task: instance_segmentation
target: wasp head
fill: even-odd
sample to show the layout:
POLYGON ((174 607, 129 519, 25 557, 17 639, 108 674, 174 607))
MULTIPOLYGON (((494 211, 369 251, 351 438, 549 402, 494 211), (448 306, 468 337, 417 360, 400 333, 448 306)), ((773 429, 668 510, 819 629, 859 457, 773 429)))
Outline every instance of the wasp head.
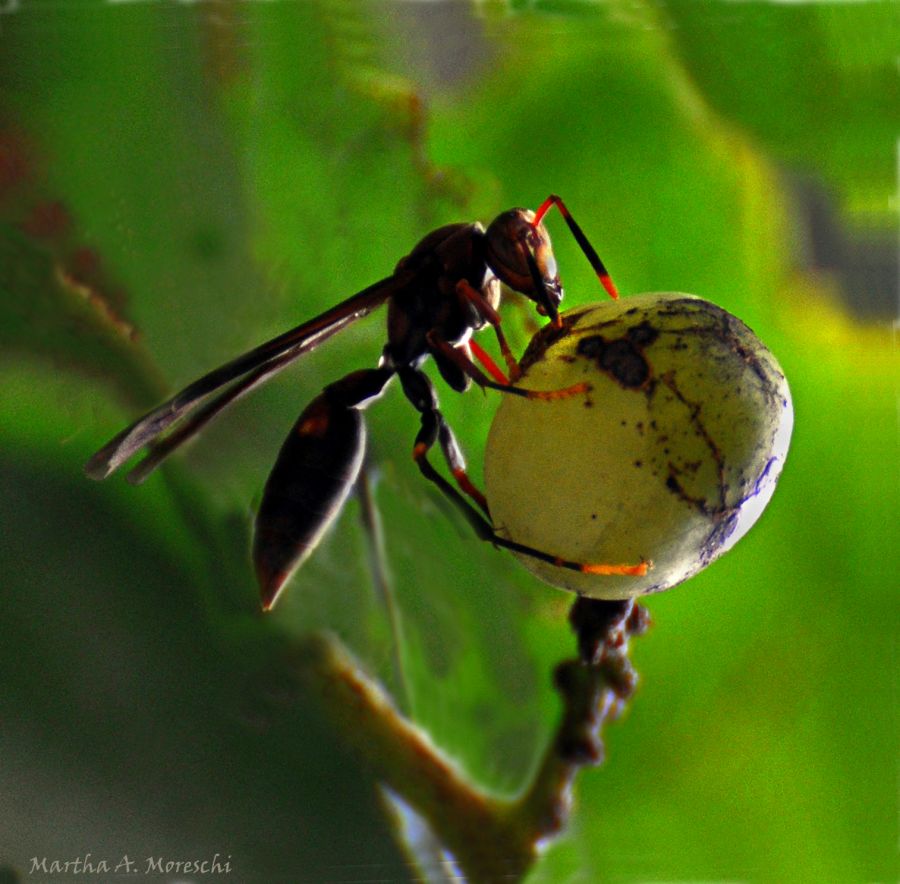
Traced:
POLYGON ((558 275, 556 262, 548 232, 542 223, 535 224, 535 213, 528 209, 516 208, 503 213, 492 222, 486 232, 486 257, 489 267, 504 284, 535 302, 539 313, 549 316, 554 322, 558 322, 558 309, 563 297, 563 290, 558 275))

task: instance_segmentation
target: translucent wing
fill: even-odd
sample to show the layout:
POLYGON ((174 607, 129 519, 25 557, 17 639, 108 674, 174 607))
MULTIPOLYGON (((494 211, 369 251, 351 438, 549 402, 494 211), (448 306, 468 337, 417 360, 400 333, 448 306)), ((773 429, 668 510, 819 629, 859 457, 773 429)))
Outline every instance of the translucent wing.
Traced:
POLYGON ((320 315, 262 344, 200 378, 126 428, 92 456, 85 466, 86 476, 99 480, 107 477, 144 447, 152 446, 150 453, 131 475, 131 481, 140 482, 170 453, 194 436, 223 409, 332 336, 380 306, 412 278, 412 274, 397 274, 373 284, 320 315), (164 439, 163 434, 196 408, 213 393, 227 386, 226 390, 213 399, 164 439))

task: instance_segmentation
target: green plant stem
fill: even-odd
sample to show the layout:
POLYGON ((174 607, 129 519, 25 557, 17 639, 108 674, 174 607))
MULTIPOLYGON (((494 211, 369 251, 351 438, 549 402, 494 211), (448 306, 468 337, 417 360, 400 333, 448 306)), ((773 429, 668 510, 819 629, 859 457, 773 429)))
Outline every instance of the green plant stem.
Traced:
MULTIPOLYGON (((628 635, 644 630, 647 618, 635 617, 637 607, 628 602, 600 621, 601 636, 586 642, 584 622, 578 624, 576 613, 585 603, 581 599, 573 610, 572 624, 579 636, 580 657, 560 664, 556 671, 556 682, 565 703, 561 723, 532 784, 514 799, 503 800, 491 797, 471 783, 462 771, 435 746, 426 733, 403 717, 383 689, 369 677, 338 639, 326 632, 308 636, 293 652, 289 667, 349 749, 364 760, 379 780, 424 818, 470 882, 520 881, 535 860, 540 842, 560 832, 568 817, 570 790, 579 767, 600 763, 603 755, 599 732, 604 722, 614 716, 635 687, 635 677, 627 657, 628 635)), ((588 602, 606 612, 610 609, 607 603, 588 602)), ((596 632, 598 620, 589 625, 596 632)))

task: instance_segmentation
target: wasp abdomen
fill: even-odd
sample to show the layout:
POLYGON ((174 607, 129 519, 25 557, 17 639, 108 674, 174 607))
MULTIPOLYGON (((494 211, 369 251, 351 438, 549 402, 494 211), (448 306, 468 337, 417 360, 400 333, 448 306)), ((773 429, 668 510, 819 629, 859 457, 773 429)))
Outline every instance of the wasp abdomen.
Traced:
POLYGON ((315 547, 340 510, 359 474, 364 456, 366 434, 362 416, 356 408, 335 407, 324 392, 316 398, 301 415, 282 447, 266 484, 256 524, 253 557, 262 593, 263 607, 269 610, 286 581, 315 547))

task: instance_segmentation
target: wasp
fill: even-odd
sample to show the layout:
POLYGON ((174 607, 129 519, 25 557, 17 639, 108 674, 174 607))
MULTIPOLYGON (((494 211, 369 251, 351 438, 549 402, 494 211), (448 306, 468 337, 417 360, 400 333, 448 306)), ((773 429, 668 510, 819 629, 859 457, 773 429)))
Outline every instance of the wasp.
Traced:
POLYGON ((426 235, 396 267, 393 273, 317 316, 209 372, 123 430, 88 460, 84 472, 93 479, 104 479, 143 449, 148 453, 127 477, 136 484, 144 480, 166 457, 196 435, 226 407, 376 308, 387 304, 387 341, 376 367, 357 370, 326 386, 302 413, 282 446, 266 484, 256 519, 252 553, 264 610, 270 610, 290 577, 316 547, 326 530, 335 520, 361 473, 367 436, 362 413, 396 376, 422 423, 413 446, 413 458, 422 474, 459 507, 481 540, 570 569, 609 574, 643 574, 648 566, 596 564, 570 561, 504 537, 492 525, 487 500, 469 478, 461 448, 439 408, 437 392, 421 365, 430 356, 447 386, 464 393, 472 384, 530 398, 551 399, 587 391, 584 384, 557 391, 534 391, 517 386, 519 368, 502 331, 500 318, 501 284, 527 297, 555 326, 561 326, 558 309, 564 295, 548 231, 541 220, 555 205, 610 297, 619 297, 605 266, 561 199, 551 194, 536 211, 518 207, 503 212, 486 227, 477 222, 447 224, 426 235), (489 326, 493 329, 508 371, 508 377, 471 336, 489 326), (455 484, 434 468, 427 455, 437 443, 455 484))

